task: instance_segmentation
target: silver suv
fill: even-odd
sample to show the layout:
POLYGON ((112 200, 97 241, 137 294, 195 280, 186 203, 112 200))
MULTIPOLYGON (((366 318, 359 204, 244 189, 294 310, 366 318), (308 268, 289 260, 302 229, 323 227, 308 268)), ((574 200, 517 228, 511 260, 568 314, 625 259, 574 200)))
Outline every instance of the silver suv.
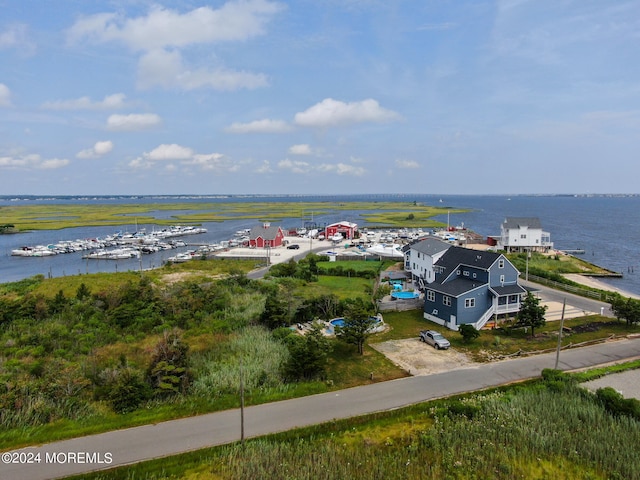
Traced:
POLYGON ((433 346, 437 349, 448 349, 450 346, 450 342, 443 336, 439 333, 435 331, 431 330, 424 330, 420 332, 420 339, 421 341, 433 346))

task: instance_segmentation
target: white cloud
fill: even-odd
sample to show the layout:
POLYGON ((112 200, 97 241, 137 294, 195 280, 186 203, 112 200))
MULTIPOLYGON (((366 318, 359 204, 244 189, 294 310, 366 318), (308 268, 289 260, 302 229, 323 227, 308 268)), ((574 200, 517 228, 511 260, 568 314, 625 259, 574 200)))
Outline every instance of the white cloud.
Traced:
POLYGON ((86 96, 75 99, 50 101, 43 104, 43 108, 55 110, 106 110, 122 108, 126 106, 125 100, 126 96, 122 93, 117 93, 115 94, 105 96, 101 101, 93 101, 88 97, 86 96))
POLYGON ((151 128, 160 124, 162 119, 156 114, 130 114, 126 115, 114 114, 107 119, 107 127, 109 130, 120 131, 136 131, 151 128))
POLYGON ((420 167, 419 163, 415 161, 411 160, 401 159, 395 159, 395 164, 397 168, 406 169, 416 169, 420 167))
POLYGON ((54 158, 56 159, 50 159, 44 160, 40 163, 40 167, 38 168, 45 169, 56 169, 61 168, 66 166, 71 162, 67 159, 60 159, 54 158))
POLYGON ((140 58, 138 65, 138 88, 147 89, 156 86, 167 88, 177 87, 186 90, 191 90, 205 87, 223 91, 231 91, 241 89, 254 89, 269 85, 266 75, 220 68, 212 70, 204 69, 189 69, 183 63, 181 54, 177 51, 154 50, 147 53, 140 58))
POLYGON ((328 163, 324 163, 317 165, 313 165, 309 162, 286 159, 278 162, 278 168, 282 170, 287 170, 294 174, 324 173, 335 173, 339 175, 347 175, 360 176, 366 173, 366 170, 362 167, 340 163, 332 164, 328 163))
POLYGON ((298 145, 293 145, 289 148, 288 152, 293 155, 311 155, 312 151, 311 147, 307 144, 296 144, 298 145))
POLYGON ((312 166, 308 162, 300 161, 293 161, 289 159, 286 159, 278 162, 278 168, 291 171, 292 173, 303 174, 308 173, 312 170, 312 166))
POLYGON ((247 123, 234 123, 224 130, 229 133, 243 134, 250 133, 283 133, 291 131, 292 127, 284 121, 268 119, 261 119, 263 120, 258 120, 247 123))
POLYGON ((100 44, 114 42, 123 44, 132 50, 143 53, 138 66, 138 86, 143 89, 158 86, 166 88, 178 87, 187 90, 206 88, 229 91, 243 88, 252 89, 266 86, 268 82, 265 75, 225 68, 221 66, 201 68, 183 65, 182 56, 179 50, 196 45, 243 41, 264 34, 266 25, 285 5, 267 0, 236 0, 227 2, 217 9, 206 6, 194 9, 184 13, 158 6, 152 7, 147 15, 133 18, 113 13, 103 13, 81 17, 67 32, 67 41, 72 44, 87 41, 100 44))
POLYGON ((147 154, 147 158, 154 161, 171 160, 183 160, 192 158, 194 153, 192 149, 175 144, 162 144, 147 154))
POLYGON ((256 169, 255 168, 255 172, 260 174, 269 173, 273 173, 271 166, 269 161, 266 160, 262 162, 261 166, 256 169))
POLYGON ((0 168, 13 169, 55 169, 67 166, 71 162, 67 159, 60 159, 56 158, 50 159, 44 159, 38 154, 28 154, 24 155, 13 155, 0 157, 0 168))
POLYGON ((194 152, 191 148, 175 144, 162 144, 154 149, 131 161, 128 165, 134 169, 149 169, 163 163, 166 169, 177 170, 179 165, 190 168, 194 166, 198 167, 202 170, 212 170, 224 172, 233 172, 238 170, 240 166, 230 161, 230 159, 221 153, 202 154, 194 152), (174 162, 178 162, 177 166, 174 162))
POLYGON ((11 93, 9 88, 4 84, 0 83, 0 107, 6 107, 11 106, 11 93))
POLYGON ((329 127, 369 122, 380 123, 394 121, 401 118, 396 112, 382 108, 376 100, 372 99, 367 99, 362 101, 347 103, 329 98, 327 98, 322 101, 302 112, 297 113, 294 120, 297 125, 308 127, 329 127))
POLYGON ((81 151, 76 154, 76 157, 82 159, 90 159, 99 157, 104 155, 112 151, 113 147, 113 142, 109 141, 97 141, 93 147, 81 151))
POLYGON ((282 4, 265 0, 239 0, 228 2, 216 9, 206 6, 183 13, 157 6, 153 7, 146 16, 128 18, 112 13, 103 13, 82 17, 67 32, 67 38, 72 43, 88 40, 96 43, 119 42, 136 51, 147 51, 169 47, 185 47, 191 45, 245 40, 263 34, 267 23, 283 8, 282 4))
POLYGON ((351 165, 344 163, 338 163, 333 166, 335 170, 338 175, 353 175, 359 177, 365 174, 366 170, 362 167, 356 167, 355 165, 351 165))
POLYGON ((5 49, 14 48, 25 54, 29 55, 35 52, 36 47, 34 43, 29 39, 27 26, 23 24, 15 24, 7 27, 5 31, 0 31, 0 49, 5 49))

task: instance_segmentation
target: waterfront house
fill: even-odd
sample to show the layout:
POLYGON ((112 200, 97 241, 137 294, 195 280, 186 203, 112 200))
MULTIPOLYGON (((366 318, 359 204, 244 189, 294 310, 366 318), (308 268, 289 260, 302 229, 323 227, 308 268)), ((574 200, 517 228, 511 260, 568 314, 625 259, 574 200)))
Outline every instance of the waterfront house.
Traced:
POLYGON ((553 244, 550 240, 550 233, 543 231, 540 221, 537 217, 507 217, 501 225, 501 233, 498 242, 498 249, 504 250, 509 253, 531 251, 546 252, 553 248, 553 244))
POLYGON ((462 324, 470 324, 479 330, 491 319, 501 314, 515 314, 520 310, 521 298, 526 291, 518 282, 519 272, 504 255, 492 252, 473 250, 455 246, 450 246, 433 265, 434 281, 424 286, 425 299, 424 306, 424 318, 456 331, 462 324))
POLYGON ((436 237, 425 237, 405 246, 403 249, 405 256, 404 263, 405 267, 405 271, 410 272, 413 283, 421 289, 427 284, 435 281, 435 275, 433 269, 434 265, 440 258, 452 245, 436 237))
POLYGON ((264 248, 271 247, 278 247, 282 245, 285 237, 284 232, 281 227, 272 226, 266 222, 261 225, 252 228, 249 233, 249 243, 250 247, 264 248))

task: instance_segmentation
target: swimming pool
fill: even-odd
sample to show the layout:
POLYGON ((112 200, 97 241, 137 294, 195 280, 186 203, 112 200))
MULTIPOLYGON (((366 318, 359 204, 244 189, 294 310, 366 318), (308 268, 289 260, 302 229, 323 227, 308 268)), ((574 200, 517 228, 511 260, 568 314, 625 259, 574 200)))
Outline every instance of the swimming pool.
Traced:
MULTIPOLYGON (((369 318, 375 321, 368 331, 371 333, 375 333, 385 330, 385 325, 382 317, 379 313, 377 316, 372 316, 369 318)), ((335 327, 343 327, 345 324, 345 319, 342 317, 332 319, 328 322, 329 324, 326 333, 330 335, 335 335, 335 327)))
POLYGON ((332 320, 329 323, 334 326, 343 327, 345 322, 344 319, 345 318, 336 318, 332 320))
POLYGON ((396 299, 414 299, 419 297, 419 292, 411 291, 403 291, 399 292, 392 292, 391 296, 396 299))

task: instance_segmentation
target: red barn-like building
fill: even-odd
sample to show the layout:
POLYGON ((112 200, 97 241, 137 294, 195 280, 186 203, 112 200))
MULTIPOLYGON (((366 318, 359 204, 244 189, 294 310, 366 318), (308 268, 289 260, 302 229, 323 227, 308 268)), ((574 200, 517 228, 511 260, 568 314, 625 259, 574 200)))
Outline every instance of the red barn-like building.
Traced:
POLYGON ((249 234, 250 239, 249 243, 251 247, 263 248, 268 247, 278 247, 282 245, 285 236, 281 227, 274 227, 267 223, 262 224, 264 225, 257 226, 252 228, 249 234))
POLYGON ((334 235, 339 234, 346 239, 351 239, 355 238, 358 228, 357 224, 349 222, 344 221, 332 224, 326 227, 325 232, 325 237, 330 240, 334 235))

